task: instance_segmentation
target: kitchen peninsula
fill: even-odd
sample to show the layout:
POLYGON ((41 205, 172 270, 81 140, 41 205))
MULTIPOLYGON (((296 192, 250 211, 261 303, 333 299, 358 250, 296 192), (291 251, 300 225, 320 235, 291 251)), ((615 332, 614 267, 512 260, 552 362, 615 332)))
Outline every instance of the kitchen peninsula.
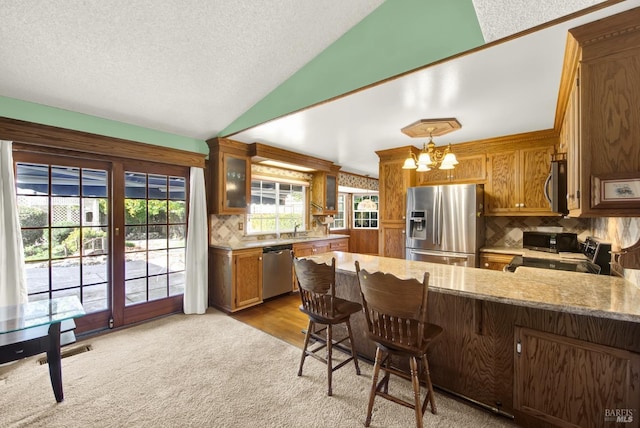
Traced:
MULTIPOLYGON (((444 333, 429 355, 432 380, 440 388, 469 398, 500 413, 514 416, 517 423, 524 426, 605 426, 605 411, 612 409, 634 409, 636 416, 640 409, 640 288, 624 279, 605 276, 522 268, 510 273, 340 252, 332 252, 310 257, 319 262, 328 262, 335 256, 337 273, 336 290, 340 297, 361 301, 353 262, 358 261, 362 269, 392 273, 400 277, 421 279, 424 272, 429 272, 429 321, 443 326, 444 333)), ((366 337, 366 323, 361 313, 352 320, 357 348, 365 357, 372 358, 376 348, 366 337)), ((631 426, 639 426, 635 418, 631 426)))

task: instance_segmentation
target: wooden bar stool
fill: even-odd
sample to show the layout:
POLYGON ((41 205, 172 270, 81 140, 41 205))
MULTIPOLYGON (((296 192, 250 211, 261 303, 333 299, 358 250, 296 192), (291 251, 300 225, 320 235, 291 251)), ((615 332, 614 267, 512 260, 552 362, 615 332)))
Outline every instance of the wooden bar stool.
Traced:
POLYGON ((415 279, 402 280, 393 275, 380 272, 370 273, 361 269, 357 260, 355 265, 368 327, 368 336, 377 345, 372 383, 365 426, 369 428, 375 396, 379 396, 415 410, 417 428, 423 427, 423 417, 429 401, 433 415, 437 412, 427 359, 427 350, 435 338, 444 330, 439 326, 427 322, 427 302, 429 274, 425 272, 422 283, 415 279), (406 377, 401 371, 391 365, 391 356, 398 356, 409 359, 410 371, 414 400, 410 402, 389 393, 389 380, 391 374, 406 377), (420 405, 420 375, 424 376, 427 391, 424 401, 420 405), (381 368, 384 372, 384 377, 378 382, 381 368))
MULTIPOLYGON (((332 373, 353 360, 357 375, 361 375, 357 355, 354 344, 350 322, 350 315, 362 311, 362 306, 358 303, 353 302, 335 297, 335 257, 330 265, 315 262, 309 259, 299 259, 294 256, 293 261, 296 278, 298 282, 302 304, 299 309, 308 316, 309 320, 304 342, 303 351, 297 376, 301 376, 306 356, 310 356, 327 364, 328 386, 327 395, 332 396, 332 373), (348 339, 350 343, 351 353, 349 357, 333 367, 333 354, 334 346, 342 343, 348 339), (342 323, 346 324, 348 335, 339 340, 333 338, 333 326, 342 323), (311 337, 319 343, 314 349, 308 349, 311 337), (326 359, 316 353, 326 347, 326 359), (316 324, 326 325, 323 329, 316 331, 316 324), (319 333, 326 331, 326 338, 321 337, 319 333)), ((338 347, 336 349, 349 355, 348 351, 338 347)))

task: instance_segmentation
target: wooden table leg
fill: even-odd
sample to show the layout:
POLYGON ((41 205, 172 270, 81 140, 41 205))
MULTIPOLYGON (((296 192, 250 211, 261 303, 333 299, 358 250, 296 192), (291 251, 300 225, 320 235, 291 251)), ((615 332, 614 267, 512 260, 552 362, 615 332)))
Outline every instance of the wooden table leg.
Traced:
POLYGON ((57 402, 63 402, 63 396, 62 377, 61 368, 60 330, 61 323, 59 322, 50 324, 48 332, 48 338, 49 342, 47 352, 47 357, 51 382, 54 394, 57 402))

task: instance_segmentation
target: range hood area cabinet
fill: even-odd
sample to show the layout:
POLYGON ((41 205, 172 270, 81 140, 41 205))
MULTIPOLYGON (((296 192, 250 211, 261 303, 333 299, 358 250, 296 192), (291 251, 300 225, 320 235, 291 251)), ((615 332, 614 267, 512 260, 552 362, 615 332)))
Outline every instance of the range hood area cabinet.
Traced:
POLYGON ((528 147, 515 150, 504 151, 488 154, 488 181, 485 187, 485 215, 491 216, 510 215, 556 216, 560 214, 552 210, 545 196, 544 190, 545 182, 549 174, 552 156, 556 150, 556 139, 552 138, 538 142, 514 144, 514 147, 528 147))
POLYGON ((207 199, 208 213, 222 215, 245 214, 250 200, 251 168, 251 161, 246 149, 248 145, 223 138, 215 138, 207 141, 210 151, 206 177, 207 199))
POLYGON ((563 74, 563 81, 566 107, 561 134, 561 146, 566 147, 568 158, 568 195, 569 215, 573 217, 612 217, 637 216, 640 205, 638 201, 620 199, 606 201, 598 190, 598 183, 604 180, 640 180, 640 74, 640 7, 569 30, 563 74))
POLYGON ((337 214, 338 204, 338 176, 339 166, 333 166, 329 172, 321 171, 313 173, 313 181, 311 191, 311 215, 333 215, 337 214))

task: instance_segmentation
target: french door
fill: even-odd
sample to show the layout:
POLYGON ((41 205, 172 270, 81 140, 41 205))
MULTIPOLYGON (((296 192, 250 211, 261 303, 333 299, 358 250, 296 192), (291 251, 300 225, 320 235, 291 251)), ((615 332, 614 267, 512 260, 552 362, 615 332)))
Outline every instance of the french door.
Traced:
POLYGON ((75 294, 81 301, 88 315, 77 320, 77 332, 84 332, 125 325, 180 310, 184 285, 184 264, 187 210, 188 168, 148 163, 121 161, 101 161, 38 153, 14 152, 17 197, 22 233, 29 301, 75 294))

